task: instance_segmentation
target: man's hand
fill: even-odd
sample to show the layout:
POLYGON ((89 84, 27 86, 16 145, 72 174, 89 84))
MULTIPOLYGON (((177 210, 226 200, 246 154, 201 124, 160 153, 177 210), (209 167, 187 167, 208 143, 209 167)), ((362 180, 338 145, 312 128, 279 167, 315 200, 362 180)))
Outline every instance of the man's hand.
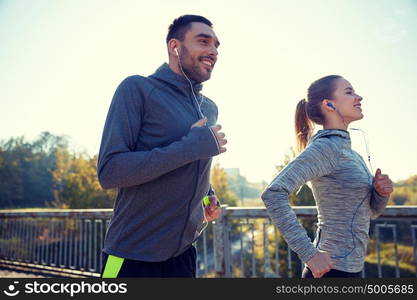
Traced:
POLYGON ((209 196, 210 204, 211 205, 206 206, 204 210, 205 219, 209 222, 210 222, 216 219, 221 216, 221 211, 220 204, 216 196, 209 196))
POLYGON ((199 120, 191 126, 191 128, 198 127, 202 127, 206 125, 208 119, 206 118, 208 117, 205 117, 199 120))
POLYGON ((376 191, 380 196, 385 197, 389 197, 390 195, 393 191, 393 186, 392 182, 389 178, 388 175, 382 174, 381 175, 381 170, 378 168, 376 171, 373 183, 373 185, 376 191))
MULTIPOLYGON (((223 146, 227 144, 227 140, 225 138, 225 133, 219 131, 222 129, 221 125, 217 124, 214 126, 212 126, 210 127, 215 135, 216 138, 220 148, 220 153, 222 153, 226 152, 227 149, 223 146)), ((205 117, 199 120, 190 127, 192 128, 197 127, 201 127, 206 125, 207 121, 207 117, 205 117)))
POLYGON ((326 273, 330 271, 333 265, 333 263, 328 253, 324 251, 318 250, 318 252, 306 263, 315 278, 320 278, 326 273))
POLYGON ((226 152, 227 149, 223 146, 227 144, 227 140, 225 138, 225 134, 222 132, 219 131, 223 128, 222 127, 220 124, 216 124, 216 125, 211 127, 211 128, 215 134, 217 141, 220 147, 220 153, 222 153, 226 152))

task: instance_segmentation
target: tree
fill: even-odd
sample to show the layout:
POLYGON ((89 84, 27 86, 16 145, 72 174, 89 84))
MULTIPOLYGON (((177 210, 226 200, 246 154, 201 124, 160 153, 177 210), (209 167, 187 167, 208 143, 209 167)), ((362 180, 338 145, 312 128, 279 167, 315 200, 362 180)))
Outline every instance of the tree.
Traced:
POLYGON ((417 175, 413 175, 407 179, 394 183, 394 192, 392 193, 388 204, 393 205, 417 205, 417 175))
POLYGON ((71 153, 68 148, 69 143, 67 137, 61 136, 55 136, 48 132, 42 132, 36 140, 30 143, 23 137, 13 138, 0 142, 0 208, 20 208, 49 206, 63 208, 97 208, 112 207, 116 192, 112 190, 103 190, 100 186, 96 174, 97 156, 91 158, 84 153, 71 153))
POLYGON ((212 166, 211 173, 211 183, 216 195, 222 204, 227 204, 230 206, 237 206, 237 198, 235 194, 229 191, 228 186, 227 178, 227 174, 217 161, 213 167, 212 166))
POLYGON ((0 147, 0 208, 11 208, 22 203, 23 201, 22 168, 19 161, 11 151, 7 147, 4 143, 0 147))
POLYGON ((48 133, 42 133, 39 138, 32 144, 26 141, 23 137, 11 138, 7 141, 0 142, 0 199, 0 207, 35 207, 44 206, 45 201, 49 201, 53 198, 51 189, 49 187, 52 182, 52 178, 48 168, 52 166, 51 153, 45 150, 47 145, 51 145, 50 140, 51 135, 48 133))
POLYGON ((97 156, 90 158, 86 153, 74 154, 69 153, 67 149, 56 148, 55 152, 56 158, 56 165, 52 173, 54 180, 54 200, 50 205, 60 208, 112 208, 116 194, 116 190, 106 190, 102 189, 99 183, 96 172, 97 160, 97 156))

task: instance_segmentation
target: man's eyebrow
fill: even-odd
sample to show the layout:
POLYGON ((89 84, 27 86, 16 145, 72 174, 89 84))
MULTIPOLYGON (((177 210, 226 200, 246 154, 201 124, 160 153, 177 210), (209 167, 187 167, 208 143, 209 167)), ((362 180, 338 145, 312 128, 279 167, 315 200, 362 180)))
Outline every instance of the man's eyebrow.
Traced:
MULTIPOLYGON (((213 36, 212 36, 208 34, 207 34, 202 33, 198 34, 194 37, 197 38, 201 37, 204 38, 213 39, 213 36)), ((216 41, 216 47, 219 47, 220 45, 220 43, 217 39, 216 41)))
POLYGON ((346 90, 348 89, 353 90, 353 88, 352 87, 348 87, 346 88, 344 89, 346 90))

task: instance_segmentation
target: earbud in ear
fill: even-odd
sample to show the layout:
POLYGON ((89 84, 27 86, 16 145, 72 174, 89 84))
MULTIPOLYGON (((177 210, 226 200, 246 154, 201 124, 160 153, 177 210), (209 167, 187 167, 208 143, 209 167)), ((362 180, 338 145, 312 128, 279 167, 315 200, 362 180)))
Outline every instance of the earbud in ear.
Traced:
POLYGON ((332 103, 327 103, 327 106, 333 109, 334 111, 336 109, 332 103))
POLYGON ((179 56, 177 48, 175 48, 173 49, 177 56, 179 56))

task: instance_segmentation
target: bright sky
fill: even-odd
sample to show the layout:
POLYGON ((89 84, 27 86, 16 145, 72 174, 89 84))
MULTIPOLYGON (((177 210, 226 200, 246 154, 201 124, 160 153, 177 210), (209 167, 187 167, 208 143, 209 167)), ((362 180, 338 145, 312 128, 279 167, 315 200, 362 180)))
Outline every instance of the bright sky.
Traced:
MULTIPOLYGON (((165 40, 167 28, 173 19, 183 14, 200 14, 210 19, 221 42, 218 60, 211 79, 204 84, 203 93, 217 103, 219 110, 219 122, 223 127, 229 141, 227 152, 218 158, 223 167, 239 167, 242 174, 252 181, 271 180, 275 170, 274 166, 281 163, 285 153, 293 143, 293 120, 296 103, 306 95, 306 90, 311 82, 325 75, 338 74, 349 80, 357 92, 363 97, 362 106, 365 118, 351 125, 364 129, 368 135, 373 168, 379 167, 395 181, 417 174, 417 1, 363 0, 315 1, 304 0, 210 1, 129 1, 75 0, 71 1, 35 0, 0 0, 0 140, 23 135, 32 141, 41 131, 70 136, 77 149, 86 151, 91 155, 98 153, 103 126, 112 96, 118 84, 126 77, 133 74, 150 75, 167 59, 165 40)), ((366 154, 362 135, 358 132, 352 132, 353 147, 362 154, 366 154)))

